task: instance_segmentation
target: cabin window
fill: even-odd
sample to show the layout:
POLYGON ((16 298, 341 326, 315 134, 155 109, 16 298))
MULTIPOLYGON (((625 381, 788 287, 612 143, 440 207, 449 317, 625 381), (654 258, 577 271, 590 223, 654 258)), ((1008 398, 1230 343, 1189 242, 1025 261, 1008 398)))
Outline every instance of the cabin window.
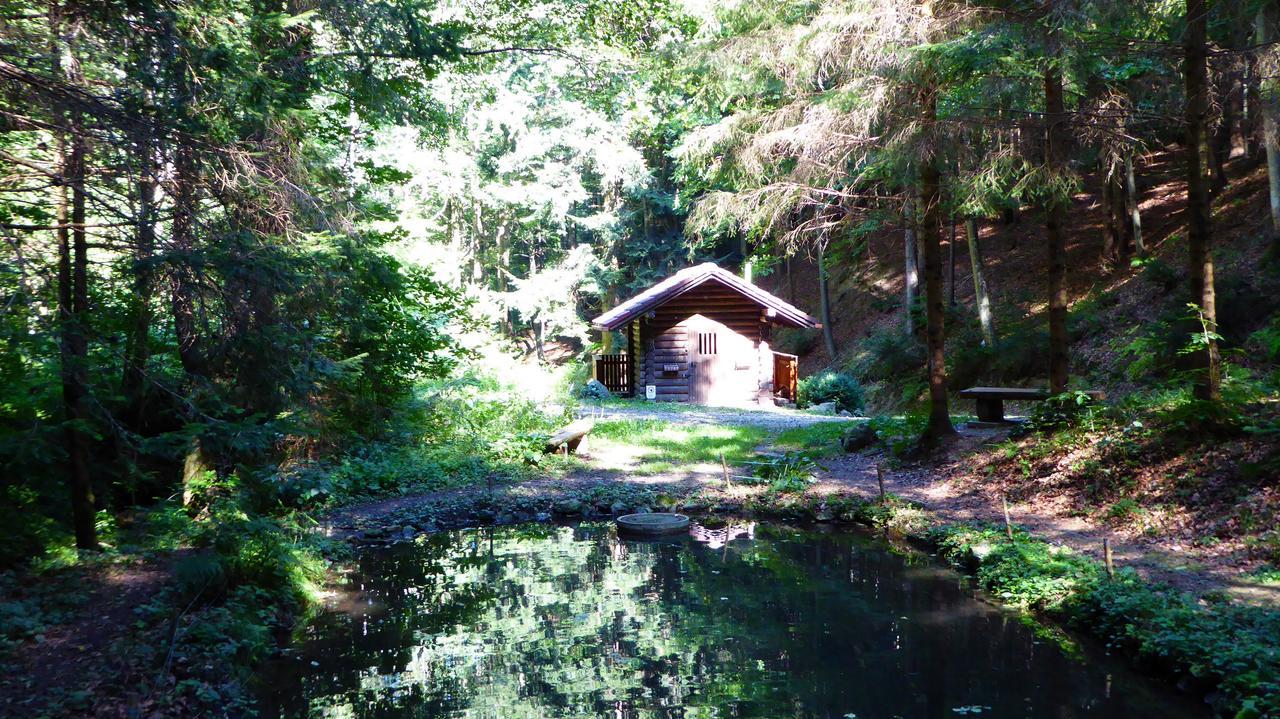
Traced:
POLYGON ((698 333, 698 340, 699 354, 704 355, 713 355, 717 354, 717 334, 713 332, 698 333))

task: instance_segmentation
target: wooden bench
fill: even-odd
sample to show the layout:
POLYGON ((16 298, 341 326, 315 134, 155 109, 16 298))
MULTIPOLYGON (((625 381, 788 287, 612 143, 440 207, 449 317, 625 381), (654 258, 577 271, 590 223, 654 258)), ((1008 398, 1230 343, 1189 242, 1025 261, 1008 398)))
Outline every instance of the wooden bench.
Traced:
POLYGON ((585 418, 573 422, 552 434, 547 440, 544 447, 544 451, 550 453, 559 451, 561 447, 566 447, 566 453, 576 452, 583 439, 594 428, 595 419, 585 418))
MULTIPOLYGON (((1047 390, 1036 388, 982 387, 971 387, 960 392, 959 397, 975 399, 977 415, 979 422, 1002 423, 1007 421, 1004 416, 1004 401, 1043 401, 1051 396, 1047 390)), ((1097 401, 1105 399, 1105 393, 1098 391, 1089 391, 1085 393, 1097 401)))

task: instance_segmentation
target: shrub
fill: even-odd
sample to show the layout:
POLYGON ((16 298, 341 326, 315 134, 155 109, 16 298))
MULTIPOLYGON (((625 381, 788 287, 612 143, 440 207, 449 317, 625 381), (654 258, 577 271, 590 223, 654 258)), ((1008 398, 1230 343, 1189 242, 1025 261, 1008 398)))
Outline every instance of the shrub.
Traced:
POLYGON ((38 498, 36 492, 30 487, 12 486, 0 487, 0 523, 5 529, 0 535, 0 568, 11 567, 43 555, 51 541, 54 531, 54 522, 43 514, 37 506, 38 498))
POLYGON ((928 425, 928 414, 921 412, 916 412, 901 416, 881 416, 872 418, 870 422, 876 433, 878 439, 893 456, 901 458, 909 456, 919 449, 923 435, 928 425))
POLYGON ((1028 421, 1018 429, 1020 434, 1032 432, 1047 433, 1076 426, 1080 421, 1093 418, 1098 403, 1084 391, 1069 391, 1051 397, 1033 406, 1029 414, 1028 421))
POLYGON ((296 527, 289 527, 289 518, 276 519, 247 513, 237 500, 219 500, 211 506, 208 520, 200 524, 194 534, 194 545, 213 553, 191 558, 191 565, 177 572, 189 590, 199 591, 206 585, 221 585, 228 589, 244 586, 258 587, 299 602, 309 599, 316 593, 316 583, 323 574, 323 563, 312 546, 295 538, 299 533, 296 527))
POLYGON ((896 327, 877 329, 861 343, 862 351, 855 359, 853 369, 859 376, 871 381, 890 381, 905 374, 920 374, 920 368, 924 367, 926 358, 924 345, 915 337, 906 334, 896 327))
POLYGON ((848 374, 829 371, 824 371, 818 374, 807 377, 799 382, 798 393, 798 405, 803 408, 833 401, 837 410, 856 412, 862 409, 864 402, 863 390, 858 380, 848 374))
POLYGON ((810 452, 787 452, 781 455, 766 458, 756 464, 753 474, 762 481, 768 483, 770 491, 779 493, 800 492, 815 480, 814 473, 821 468, 810 452))

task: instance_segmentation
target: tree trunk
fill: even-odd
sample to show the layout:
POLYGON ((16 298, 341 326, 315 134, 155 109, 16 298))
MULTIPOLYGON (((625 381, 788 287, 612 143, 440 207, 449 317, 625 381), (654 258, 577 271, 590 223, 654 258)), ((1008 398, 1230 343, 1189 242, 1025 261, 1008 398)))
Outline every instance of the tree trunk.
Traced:
POLYGON ((1188 189, 1187 214, 1189 265, 1192 295, 1191 301, 1198 306, 1205 332, 1205 348, 1196 355, 1200 370, 1195 387, 1195 395, 1202 400, 1217 401, 1220 397, 1220 358, 1216 339, 1216 309, 1211 229, 1211 204, 1209 183, 1201 163, 1205 148, 1208 105, 1207 80, 1207 13, 1205 0, 1186 0, 1187 23, 1184 66, 1186 97, 1185 119, 1186 127, 1186 172, 1188 189))
POLYGON ((817 244, 820 311, 820 319, 822 323, 823 337, 830 358, 834 362, 837 355, 837 349, 834 337, 831 318, 828 274, 825 257, 826 241, 822 240, 817 244))
POLYGON ((793 271, 792 258, 789 253, 785 259, 786 282, 787 282, 789 302, 794 306, 796 303, 796 291, 793 271))
POLYGON ((196 297, 198 290, 197 276, 194 267, 196 260, 194 225, 196 214, 196 170, 193 151, 183 144, 177 148, 174 162, 172 240, 175 256, 171 261, 171 304, 179 359, 186 373, 192 377, 209 377, 209 366, 201 341, 196 297))
MULTIPOLYGON (((85 426, 89 422, 87 370, 88 350, 86 335, 88 315, 86 215, 84 185, 86 147, 79 112, 73 110, 65 114, 67 129, 57 134, 60 180, 57 191, 58 307, 60 334, 60 372, 65 420, 73 530, 77 549, 99 549, 96 535, 94 499, 89 466, 90 437, 85 426)), ((50 25, 53 35, 51 53, 55 75, 63 75, 70 85, 79 85, 81 77, 73 40, 63 40, 62 10, 57 2, 50 5, 50 25)))
MULTIPOLYGON (((1251 167, 1263 158, 1263 147, 1261 139, 1263 129, 1262 114, 1263 107, 1260 101, 1260 88, 1264 80, 1259 76, 1258 50, 1248 53, 1245 62, 1242 99, 1242 131, 1245 154, 1251 167)), ((1270 42, 1259 39, 1258 44, 1266 47, 1270 42)), ((1256 26, 1257 19, 1265 14, 1261 11, 1255 19, 1255 28, 1260 31, 1256 26)))
MULTIPOLYGON (((1051 393, 1058 394, 1066 391, 1068 382, 1069 342, 1067 327, 1066 259, 1065 242, 1063 227, 1067 206, 1066 198, 1055 196, 1049 199, 1045 207, 1046 219, 1049 308, 1049 384, 1051 393)), ((1056 33, 1051 31, 1048 44, 1048 63, 1044 75, 1044 87, 1046 114, 1046 146, 1045 155, 1050 177, 1056 179, 1062 178, 1066 171, 1067 120, 1064 101, 1058 44, 1056 33)))
MULTIPOLYGON (((1263 128, 1262 141, 1267 163, 1270 213, 1271 255, 1280 257, 1280 120, 1277 116, 1277 107, 1280 103, 1276 90, 1276 81, 1268 77, 1268 73, 1258 72, 1259 91, 1256 104, 1257 114, 1261 115, 1263 128)), ((1267 2, 1258 13, 1255 20, 1257 45, 1268 46, 1274 38, 1275 7, 1267 2)))
MULTIPOLYGON (((949 415, 947 380, 945 362, 944 293, 940 239, 940 212, 941 208, 940 175, 937 156, 923 158, 920 174, 920 184, 923 219, 919 230, 923 245, 926 312, 926 339, 928 363, 930 410, 925 440, 929 444, 956 433, 949 415)), ((921 109, 926 124, 932 132, 937 119, 937 87, 927 80, 921 90, 921 109)))
POLYGON ((129 423, 135 431, 141 427, 145 418, 146 368, 150 355, 150 335, 152 320, 152 303, 154 285, 152 264, 155 245, 155 214, 156 184, 155 149, 148 132, 143 132, 135 144, 139 161, 137 186, 138 206, 136 240, 133 270, 134 295, 130 298, 129 327, 126 342, 122 382, 122 393, 126 402, 129 423))
POLYGON ((978 311, 981 329, 985 345, 989 348, 995 348, 996 332, 987 283, 983 267, 983 259, 981 251, 977 222, 975 218, 967 218, 965 224, 975 292, 975 305, 978 311))
POLYGON ((1116 253, 1115 258, 1117 266, 1124 266, 1132 255, 1133 241, 1133 231, 1127 207, 1122 163, 1117 163, 1110 178, 1111 190, 1111 204, 1109 212, 1116 230, 1116 253))
POLYGON ((904 269, 904 324, 907 334, 914 334, 913 310, 919 285, 915 210, 913 198, 909 197, 905 202, 903 211, 905 260, 904 269))
POLYGON ((948 305, 953 307, 957 304, 956 295, 956 253, 957 221, 954 213, 950 218, 950 237, 948 245, 948 270, 949 274, 948 287, 948 305))
POLYGON ((1115 185, 1113 178, 1115 171, 1115 165, 1110 163, 1102 177, 1103 191, 1102 203, 1105 214, 1103 230, 1103 243, 1101 255, 1101 264, 1104 270, 1114 267, 1117 259, 1121 233, 1115 212, 1115 185))
POLYGON ((476 201, 473 205, 473 225, 470 256, 471 260, 471 274, 472 284, 477 287, 484 285, 483 244, 484 240, 483 205, 476 201))
POLYGON ((1132 152, 1127 152, 1124 159, 1126 200, 1126 205, 1129 216, 1130 229, 1132 236, 1133 248, 1138 257, 1145 257, 1147 253, 1142 232, 1139 196, 1135 178, 1133 156, 1132 152))
POLYGON ((1240 79, 1238 73, 1233 69, 1222 73, 1219 90, 1221 117, 1210 139, 1209 156, 1212 181, 1212 192, 1216 194, 1228 185, 1229 180, 1225 166, 1231 151, 1231 142, 1238 108, 1240 79))

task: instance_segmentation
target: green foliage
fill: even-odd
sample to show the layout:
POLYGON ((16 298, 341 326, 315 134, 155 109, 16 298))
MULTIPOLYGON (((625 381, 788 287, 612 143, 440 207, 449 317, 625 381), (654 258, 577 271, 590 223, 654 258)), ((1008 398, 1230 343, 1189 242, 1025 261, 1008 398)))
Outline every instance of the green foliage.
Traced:
POLYGON ((1044 434, 1073 427, 1082 422, 1092 424, 1099 405, 1090 395, 1083 391, 1068 391, 1051 397, 1032 406, 1027 422, 1018 428, 1021 433, 1035 432, 1044 434))
POLYGON ((906 372, 918 373, 918 369, 924 366, 925 360, 924 346, 918 339, 896 328, 877 329, 859 344, 859 353, 855 358, 853 364, 854 372, 866 382, 885 382, 894 380, 906 372))
POLYGON ((847 374, 826 370, 804 378, 798 384, 797 405, 802 408, 809 407, 830 402, 834 403, 837 411, 858 412, 862 409, 864 402, 863 390, 856 378, 847 374))
POLYGON ((784 430, 774 439, 774 444, 780 448, 809 451, 816 457, 836 455, 842 453, 841 440, 850 427, 858 425, 856 421, 832 421, 828 422, 820 422, 784 430))
POLYGON ((522 476, 530 469, 554 460, 542 451, 546 440, 557 427, 569 420, 565 413, 548 414, 520 388, 474 370, 453 378, 421 383, 411 399, 392 411, 384 437, 325 461, 296 463, 279 470, 273 483, 279 500, 287 506, 307 508, 356 500, 424 492, 522 476))
POLYGON ((217 559, 217 565, 202 556, 191 560, 192 564, 177 573, 189 581, 188 588, 198 594, 209 589, 218 590, 252 586, 288 597, 300 604, 317 595, 316 581, 323 575, 323 564, 311 545, 303 537, 295 517, 272 518, 248 513, 237 499, 229 498, 215 502, 209 509, 209 520, 197 525, 192 538, 194 547, 210 550, 217 559))
POLYGON ((1280 655, 1274 641, 1280 634, 1280 615, 1263 607, 1226 605, 1203 609, 1194 598, 1138 577, 1133 571, 1121 571, 1111 581, 1098 563, 1017 532, 1012 543, 1005 538, 1003 528, 987 525, 950 525, 933 531, 944 557, 977 568, 978 581, 984 589, 1015 605, 1057 613, 1106 638, 1111 646, 1155 660, 1221 690, 1217 702, 1219 710, 1254 712, 1250 716, 1264 716, 1280 711, 1280 655))
POLYGON ((1123 523, 1133 519, 1142 513, 1142 508, 1133 498, 1124 498, 1111 505, 1107 510, 1105 515, 1108 519, 1123 523))
POLYGON ((0 487, 0 526, 7 528, 0 536, 0 569, 12 567, 18 563, 40 558, 55 540, 56 524, 40 510, 35 490, 22 486, 0 487))
POLYGON ((1247 346, 1260 354, 1261 359, 1274 365, 1280 363, 1280 316, 1275 316, 1268 324, 1252 333, 1247 340, 1247 346))
POLYGON ((870 422, 879 441, 893 457, 904 458, 913 454, 920 448, 923 437, 928 425, 928 415, 923 412, 914 412, 903 415, 892 416, 884 415, 871 418, 870 422))
POLYGON ((782 454, 766 456, 752 463, 754 477, 767 484, 770 492, 783 493, 802 492, 815 481, 815 472, 822 469, 811 452, 801 451, 789 451, 782 454))

